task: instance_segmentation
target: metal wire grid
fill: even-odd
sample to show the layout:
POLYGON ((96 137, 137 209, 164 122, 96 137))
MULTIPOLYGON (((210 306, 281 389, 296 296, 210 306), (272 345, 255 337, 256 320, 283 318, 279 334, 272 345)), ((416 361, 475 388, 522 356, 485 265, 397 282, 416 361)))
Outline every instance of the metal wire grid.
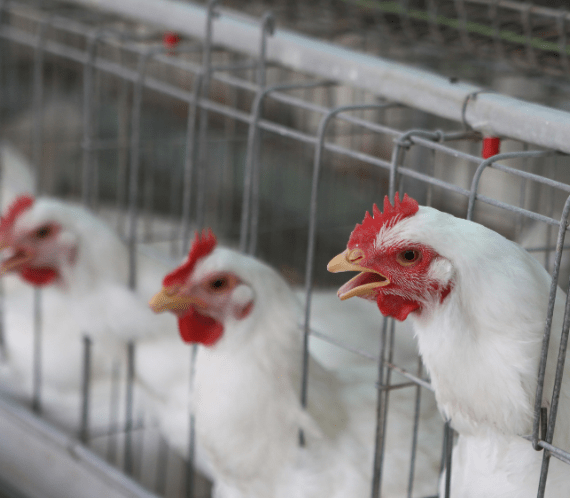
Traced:
MULTIPOLYGON (((569 74, 567 38, 569 33, 570 12, 565 4, 543 1, 489 0, 347 0, 322 2, 311 4, 304 2, 281 2, 276 0, 268 4, 279 16, 279 23, 315 36, 332 38, 338 43, 357 46, 366 51, 382 51, 387 49, 385 41, 402 46, 414 45, 425 48, 426 42, 437 48, 440 56, 472 54, 480 61, 500 61, 525 71, 543 74, 565 75, 569 74)), ((252 3, 245 5, 236 1, 227 4, 238 10, 246 10, 252 14, 259 14, 260 4, 252 3)))
MULTIPOLYGON (((416 111, 360 93, 369 102, 346 105, 346 89, 330 81, 318 81, 277 68, 267 68, 262 57, 257 60, 218 64, 219 59, 229 56, 208 42, 183 44, 174 56, 156 44, 153 33, 146 40, 108 33, 101 15, 91 25, 51 12, 23 9, 15 2, 3 5, 0 36, 21 52, 20 47, 33 47, 33 108, 35 116, 30 149, 41 178, 52 175, 42 162, 46 144, 42 114, 45 107, 45 63, 64 66, 71 60, 82 73, 83 123, 81 147, 81 171, 69 193, 96 209, 102 208, 106 190, 97 191, 98 153, 115 150, 119 182, 112 202, 127 219, 124 235, 131 248, 131 283, 134 287, 135 247, 145 235, 146 239, 172 242, 171 253, 179 257, 187 248, 190 227, 212 223, 251 254, 261 254, 269 260, 282 258, 283 252, 273 254, 263 235, 275 233, 275 215, 265 220, 262 215, 276 182, 264 182, 271 172, 262 149, 275 148, 275 136, 302 151, 289 154, 302 161, 311 153, 313 161, 295 173, 311 182, 307 209, 297 200, 306 217, 293 228, 308 233, 300 243, 307 248, 299 263, 304 264, 305 300, 305 347, 312 336, 331 341, 326 335, 309 330, 313 284, 325 278, 316 272, 338 247, 338 231, 323 237, 331 222, 325 215, 332 204, 323 185, 338 194, 338 185, 324 180, 341 163, 348 163, 351 172, 373 179, 374 188, 359 193, 366 208, 383 194, 410 189, 423 202, 490 224, 516 239, 530 220, 547 225, 546 237, 533 251, 543 253, 547 264, 554 254, 553 290, 558 279, 570 206, 568 181, 555 178, 567 158, 552 151, 533 151, 524 144, 505 141, 504 146, 515 150, 483 161, 477 156, 478 136, 456 123, 437 120, 416 111), (163 95, 186 105, 185 133, 167 142, 183 151, 181 203, 171 203, 166 210, 174 222, 167 232, 157 232, 151 221, 165 217, 153 204, 154 191, 147 186, 140 196, 141 167, 146 149, 159 145, 143 137, 142 105, 164 105, 163 95), (228 147, 228 153, 237 153, 229 145, 241 145, 244 159, 241 166, 234 165, 237 183, 244 182, 236 201, 241 198, 241 222, 238 234, 232 223, 220 223, 219 211, 211 209, 211 186, 204 171, 213 169, 212 142, 228 147), (117 107, 120 122, 115 137, 103 139, 96 125, 102 100, 114 94, 119 95, 117 107), (102 91, 100 80, 103 73, 115 76, 122 85, 102 91), (369 138, 390 144, 391 155, 367 145, 369 138), (418 122, 441 125, 448 133, 424 126, 406 130, 404 126, 418 122), (170 76, 185 75, 178 83, 158 77, 167 70, 170 76), (553 247, 550 227, 559 226, 557 245, 553 247), (212 87, 223 89, 224 99, 211 94, 212 87), (290 123, 283 125, 282 109, 288 109, 290 123), (144 101, 143 90, 161 96, 144 101), (521 184, 513 195, 514 178, 521 184), (269 75, 280 83, 267 83, 269 75), (498 183, 509 188, 494 190, 498 183), (81 41, 69 42, 70 35, 81 41), (317 103, 324 96, 326 104, 317 103)), ((386 320, 381 331, 381 352, 379 357, 335 340, 338 345, 378 363, 378 419, 372 496, 380 496, 383 462, 382 444, 390 393, 395 388, 416 388, 417 396, 414 437, 417 442, 421 389, 432 389, 420 369, 415 374, 393 364, 393 329, 386 320), (407 380, 398 384, 392 381, 392 371, 407 380)), ((551 445, 556 415, 556 391, 547 423, 542 407, 536 406, 532 443, 537 449, 546 448, 538 497, 544 495, 550 456, 570 463, 569 450, 551 445)), ((88 442, 89 342, 86 338, 84 398, 80 439, 88 442)), ((131 474, 133 469, 131 432, 134 426, 132 411, 127 421, 124 469, 131 474)), ((346 235, 363 214, 360 204, 344 215, 342 231, 346 235)), ((451 461, 452 431, 446 426, 442 460, 448 467, 451 461)), ((413 495, 415 442, 411 452, 408 497, 413 495)), ((264 38, 272 29, 269 15, 260 26, 260 54, 264 38)), ((34 405, 39 411, 41 383, 39 355, 34 405)), ((310 395, 306 388, 307 357, 305 348, 303 404, 310 395)), ((566 319, 560 355, 564 357, 569 324, 566 319)), ((538 389, 541 393, 545 365, 544 352, 538 389)), ((127 407, 132 407, 132 390, 127 389, 127 407)), ((560 386, 562 370, 558 369, 555 390, 560 386)), ((210 4, 210 20, 214 14, 214 4, 210 4)), ((356 96, 349 90, 348 101, 356 96)), ((224 208, 235 209, 235 202, 224 208)), ((185 490, 192 495, 192 485, 185 490)), ((545 344, 550 332, 547 326, 545 344)))

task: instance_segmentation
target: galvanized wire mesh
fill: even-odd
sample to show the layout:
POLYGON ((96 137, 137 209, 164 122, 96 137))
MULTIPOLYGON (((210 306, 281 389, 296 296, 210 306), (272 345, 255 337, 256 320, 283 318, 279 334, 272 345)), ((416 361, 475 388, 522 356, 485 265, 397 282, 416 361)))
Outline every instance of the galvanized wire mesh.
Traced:
MULTIPOLYGON (((484 161, 480 158, 481 136, 463 122, 450 121, 330 79, 324 80, 264 61, 263 39, 271 34, 272 22, 269 15, 259 21, 260 58, 251 58, 212 44, 210 39, 183 39, 175 48, 163 45, 161 30, 104 14, 55 3, 29 4, 5 1, 0 7, 0 133, 26 153, 37 170, 37 192, 80 201, 114 224, 131 249, 131 286, 135 287, 135 248, 147 243, 178 260, 186 252, 193 227, 211 226, 222 239, 275 265, 294 284, 305 286, 305 347, 311 337, 330 341, 326 333, 310 331, 311 297, 314 287, 339 285, 345 278, 326 273, 326 263, 340 248, 363 213, 387 194, 406 191, 420 202, 479 222, 525 245, 566 288, 570 270, 564 238, 568 213, 565 204, 570 193, 567 155, 504 137, 501 154, 484 161)), ((370 22, 368 30, 421 44, 424 40, 486 56, 491 52, 519 66, 561 74, 567 72, 565 12, 516 2, 463 0, 454 2, 370 2, 363 11, 370 22)), ((414 373, 394 363, 390 326, 383 324, 380 356, 355 348, 348 337, 338 345, 378 364, 378 429, 372 493, 380 497, 383 465, 382 439, 388 423, 389 396, 394 384, 417 390, 416 414, 431 388, 420 367, 414 373)), ((166 490, 163 446, 155 457, 152 483, 144 463, 133 456, 133 434, 151 430, 130 413, 120 453, 125 470, 167 497, 191 493, 186 485, 166 490)), ((534 444, 546 448, 545 463, 551 456, 570 462, 570 448, 553 448, 551 431, 538 435, 541 407, 537 407, 534 444)), ((100 444, 84 422, 79 437, 118 464, 116 442, 113 437, 100 444)), ((323 2, 331 18, 356 5, 338 2, 323 2)), ((41 406, 41 372, 39 360, 33 397, 36 410, 41 406)), ((446 426, 442 461, 450 463, 452 434, 446 426)), ((132 378, 132 361, 123 373, 127 377, 126 398, 132 397, 127 378, 132 378)), ((86 421, 88 378, 86 374, 83 416, 86 421)), ((409 497, 415 480, 411 463, 409 497)), ((295 19, 299 12, 282 8, 295 19)), ((303 403, 311 394, 303 388, 303 403)), ((539 496, 547 482, 545 472, 539 496)))
POLYGON ((413 57, 414 50, 431 54, 432 60, 458 60, 467 55, 475 56, 471 63, 480 67, 498 62, 509 65, 514 69, 534 74, 567 75, 569 71, 567 41, 570 12, 564 2, 495 0, 333 0, 319 2, 283 2, 275 1, 259 3, 226 2, 229 7, 255 15, 261 15, 263 9, 272 8, 282 25, 321 38, 327 38, 344 45, 379 54, 389 51, 393 55, 399 53, 401 57, 413 57))

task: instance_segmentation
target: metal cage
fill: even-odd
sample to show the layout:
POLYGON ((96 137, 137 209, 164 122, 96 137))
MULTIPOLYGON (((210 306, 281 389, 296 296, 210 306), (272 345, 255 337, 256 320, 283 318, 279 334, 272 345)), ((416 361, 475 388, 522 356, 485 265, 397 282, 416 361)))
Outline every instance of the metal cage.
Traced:
MULTIPOLYGON (((120 2, 80 0, 70 3, 4 1, 0 3, 0 133, 29 157, 36 174, 35 192, 80 201, 115 226, 131 250, 130 286, 135 286, 135 249, 140 246, 178 262, 188 249, 191 232, 197 227, 211 226, 226 243, 275 265, 293 285, 301 286, 305 302, 305 348, 312 341, 326 340, 378 366, 377 440, 371 496, 382 496, 383 436, 390 429, 389 400, 394 389, 414 390, 413 446, 409 450, 407 497, 413 497, 417 439, 422 437, 419 415, 423 401, 433 393, 420 363, 415 372, 394 362, 394 329, 388 321, 379 324, 378 352, 364 351, 347 340, 332 340, 325 331, 311 330, 311 298, 314 288, 332 287, 342 280, 326 272, 326 261, 339 250, 361 215, 384 196, 406 191, 422 203, 483 224, 524 245, 566 290, 570 266, 564 241, 570 212, 569 112, 486 90, 505 75, 488 70, 484 88, 377 57, 369 45, 362 51, 340 46, 342 30, 326 32, 335 44, 276 27, 273 14, 252 19, 221 8, 213 0, 206 6, 165 1, 120 2), (502 152, 484 160, 480 154, 482 136, 502 136, 502 152)), ((326 3, 332 9, 357 9, 366 22, 362 40, 371 32, 390 39, 449 46, 477 55, 493 53, 513 65, 564 75, 568 73, 567 20, 570 13, 520 2, 464 0, 452 2, 388 2, 326 3)), ((154 429, 132 409, 131 350, 119 375, 128 414, 125 427, 113 427, 105 437, 91 433, 84 410, 78 438, 91 450, 162 496, 202 496, 179 459, 166 470, 164 444, 156 444, 153 464, 136 459, 132 448, 154 429), (180 484, 166 486, 166 472, 174 472, 180 484)), ((551 445, 557 409, 545 415, 537 405, 531 444, 545 455, 538 497, 545 495, 550 457, 570 463, 570 449, 551 445)), ((440 447, 442 467, 450 463, 453 431, 445 424, 440 447)), ((33 410, 41 412, 41 370, 29 395, 33 410)), ((96 459, 99 479, 116 482, 117 472, 96 459)), ((0 477, 11 485, 26 489, 18 475, 0 471, 0 477)), ((122 496, 142 496, 147 492, 128 481, 122 496)), ((558 97, 546 103, 564 109, 566 87, 560 83, 558 97)), ((86 372, 89 364, 89 339, 85 341, 86 372)), ((433 475, 433 496, 437 495, 438 471, 433 475)), ((293 13, 282 21, 292 26, 297 18, 293 13)), ((565 355, 566 326, 560 354, 565 355)), ((303 403, 312 394, 303 388, 303 403)), ((562 380, 562 369, 558 370, 557 387, 562 380)), ((550 299, 552 314, 555 284, 550 299)))

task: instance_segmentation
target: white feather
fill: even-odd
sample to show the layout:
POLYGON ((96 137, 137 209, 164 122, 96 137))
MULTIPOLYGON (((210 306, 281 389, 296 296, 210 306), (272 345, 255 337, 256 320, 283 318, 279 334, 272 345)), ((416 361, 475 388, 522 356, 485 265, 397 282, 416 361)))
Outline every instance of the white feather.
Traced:
MULTIPOLYGON (((431 273, 443 283, 453 280, 453 289, 444 302, 425 309, 419 314, 412 314, 420 351, 432 381, 439 407, 460 435, 452 465, 452 496, 484 498, 514 497, 528 498, 536 496, 542 455, 520 436, 531 434, 538 366, 545 324, 551 278, 541 265, 519 246, 485 227, 427 207, 420 207, 418 213, 399 222, 389 234, 390 241, 406 241, 428 245, 449 262, 454 271, 434 267, 431 273)), ((549 409, 566 296, 558 289, 554 314, 542 405, 549 409)), ((554 444, 570 450, 570 407, 569 386, 567 378, 562 388, 554 444)), ((546 492, 548 498, 566 497, 570 488, 570 472, 562 462, 552 462, 546 492)))
MULTIPOLYGON (((300 406, 300 396, 302 353, 301 308, 293 292, 275 271, 257 260, 223 248, 217 248, 213 253, 198 262, 192 276, 193 283, 215 272, 226 271, 234 273, 248 286, 255 297, 254 311, 244 320, 228 319, 222 338, 212 347, 198 346, 192 402, 195 410, 199 465, 215 480, 214 494, 215 498, 369 497, 371 487, 376 395, 374 384, 376 364, 370 361, 372 377, 363 383, 361 376, 356 379, 335 360, 338 369, 336 375, 310 357, 307 411, 300 406), (306 437, 306 448, 299 447, 299 429, 306 437)), ((383 496, 394 497, 404 495, 407 483, 407 468, 401 468, 409 458, 412 430, 412 408, 415 391, 403 390, 392 392, 389 431, 383 496)), ((188 369, 177 372, 174 366, 169 371, 171 388, 164 395, 163 409, 159 411, 160 424, 172 443, 185 453, 188 439, 188 369)), ((433 493, 437 479, 439 443, 434 443, 440 432, 441 421, 432 417, 436 405, 427 400, 422 420, 429 436, 420 440, 419 474, 427 478, 417 484, 417 492, 433 493)), ((190 355, 190 347, 173 345, 169 354, 165 348, 160 353, 186 362, 190 355)), ((377 326, 363 342, 377 342, 377 326)), ((149 357, 157 352, 149 345, 146 352, 138 352, 149 357)))

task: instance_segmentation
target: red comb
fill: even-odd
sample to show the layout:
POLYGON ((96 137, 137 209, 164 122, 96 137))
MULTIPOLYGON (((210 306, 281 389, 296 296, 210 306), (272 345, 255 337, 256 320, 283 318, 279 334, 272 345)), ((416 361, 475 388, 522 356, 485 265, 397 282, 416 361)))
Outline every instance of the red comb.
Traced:
POLYGON ((195 238, 186 261, 181 265, 166 276, 163 281, 163 287, 169 287, 173 285, 182 283, 192 272, 198 260, 206 256, 212 252, 217 243, 216 237, 210 229, 202 231, 201 237, 198 231, 195 234, 195 238))
POLYGON ((403 219, 413 215, 418 211, 419 207, 418 202, 414 199, 405 194, 401 202, 396 191, 393 207, 386 195, 384 199, 384 212, 380 212, 376 204, 373 205, 373 217, 367 211, 362 224, 357 224, 350 237, 348 246, 352 247, 368 240, 373 237, 384 227, 388 228, 393 226, 403 219))
POLYGON ((21 215, 24 211, 28 209, 32 206, 34 202, 34 198, 30 195, 20 195, 13 201, 11 205, 7 208, 6 215, 0 218, 0 233, 4 233, 10 231, 17 217, 21 215))

